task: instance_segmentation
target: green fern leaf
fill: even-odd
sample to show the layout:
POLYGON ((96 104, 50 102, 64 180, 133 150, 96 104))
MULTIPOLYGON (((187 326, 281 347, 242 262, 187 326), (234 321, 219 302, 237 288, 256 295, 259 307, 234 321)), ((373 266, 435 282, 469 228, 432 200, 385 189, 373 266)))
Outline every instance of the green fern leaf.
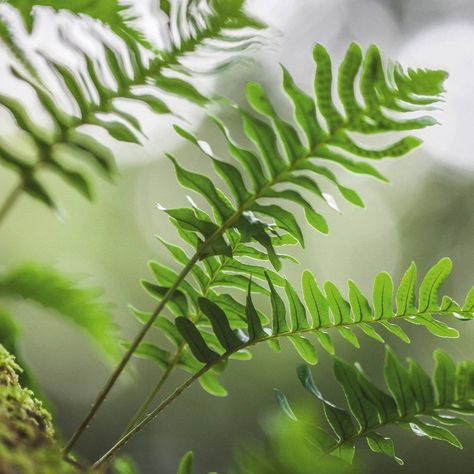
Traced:
MULTIPOLYGON (((402 460, 396 456, 393 440, 377 432, 390 425, 396 425, 409 430, 418 436, 444 441, 458 448, 462 448, 462 444, 443 419, 450 419, 449 411, 471 416, 474 392, 470 390, 455 390, 456 385, 465 386, 466 380, 473 377, 474 366, 471 361, 465 361, 455 364, 444 352, 435 352, 436 365, 433 376, 429 377, 415 360, 409 359, 407 369, 390 348, 386 347, 384 370, 384 377, 390 395, 379 389, 369 381, 359 365, 348 363, 334 356, 334 373, 344 393, 348 406, 347 410, 338 407, 325 399, 316 385, 308 366, 302 366, 297 369, 298 376, 304 387, 322 403, 326 419, 333 434, 328 433, 317 427, 316 439, 321 439, 321 430, 324 434, 325 443, 316 444, 315 463, 328 453, 351 463, 356 440, 365 438, 370 449, 374 452, 384 454, 394 459, 398 464, 403 464, 402 460), (432 386, 438 386, 436 398, 432 386), (429 417, 433 422, 424 421, 429 417)), ((297 420, 284 394, 280 394, 280 399, 285 401, 283 410, 292 420, 297 420)), ((450 426, 467 423, 463 418, 452 417, 456 420, 450 426)))

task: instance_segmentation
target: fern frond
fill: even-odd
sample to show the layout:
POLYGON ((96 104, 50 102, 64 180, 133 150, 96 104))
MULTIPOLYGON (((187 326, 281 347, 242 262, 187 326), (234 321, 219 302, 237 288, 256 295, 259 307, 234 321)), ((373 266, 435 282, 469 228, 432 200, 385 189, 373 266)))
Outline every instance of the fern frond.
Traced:
POLYGON ((142 33, 133 27, 130 23, 134 19, 131 7, 118 0, 101 0, 100 2, 85 0, 66 1, 46 0, 35 1, 31 0, 5 0, 20 12, 27 31, 31 33, 34 25, 34 9, 40 7, 49 7, 57 11, 66 10, 77 15, 84 15, 100 21, 109 26, 113 32, 123 38, 132 39, 139 42, 144 46, 151 48, 150 43, 144 38, 142 33))
MULTIPOLYGON (((306 189, 310 182, 313 191, 324 200, 332 202, 310 175, 323 176, 334 182, 348 201, 361 205, 361 201, 356 192, 341 186, 330 169, 317 163, 323 160, 338 164, 350 171, 386 179, 372 166, 363 160, 367 157, 375 159, 403 155, 421 142, 410 136, 381 149, 369 149, 354 141, 349 135, 352 130, 370 134, 382 132, 419 129, 435 123, 433 119, 423 116, 405 120, 389 117, 384 110, 391 108, 386 96, 396 103, 409 101, 391 82, 392 74, 384 71, 379 50, 373 45, 364 56, 359 46, 353 44, 349 49, 339 73, 341 97, 347 113, 339 112, 331 97, 331 66, 328 53, 321 45, 315 45, 314 52, 316 64, 315 86, 316 100, 311 99, 292 83, 288 85, 289 74, 284 72, 286 87, 294 104, 296 120, 307 137, 307 143, 303 142, 296 128, 277 115, 260 85, 252 83, 247 86, 247 99, 252 108, 263 117, 259 118, 244 110, 237 109, 242 121, 245 134, 255 146, 254 151, 241 147, 234 142, 224 124, 215 117, 215 122, 223 132, 235 163, 231 164, 215 156, 210 145, 177 126, 176 131, 207 155, 229 189, 228 195, 216 186, 208 176, 183 168, 173 156, 168 156, 174 166, 179 182, 201 196, 212 210, 212 216, 192 203, 191 207, 174 209, 159 208, 167 213, 194 251, 190 258, 183 257, 182 268, 166 285, 147 286, 160 301, 128 348, 94 404, 67 444, 66 451, 70 450, 97 412, 103 401, 153 325, 159 322, 163 310, 167 307, 174 313, 180 313, 174 325, 191 350, 197 363, 204 363, 176 393, 180 393, 193 382, 211 373, 211 369, 219 369, 230 356, 257 342, 280 337, 267 334, 252 300, 253 281, 250 276, 247 287, 248 293, 245 308, 247 334, 235 331, 221 307, 210 299, 210 303, 203 306, 201 298, 196 302, 205 314, 213 330, 201 332, 186 312, 196 295, 187 288, 191 275, 199 279, 198 261, 211 268, 214 258, 233 257, 232 245, 237 235, 238 241, 250 246, 260 245, 275 269, 279 270, 282 265, 274 247, 281 233, 304 246, 303 234, 293 214, 273 201, 277 198, 296 202, 304 208, 308 221, 322 232, 328 232, 325 220, 299 192, 290 187, 294 183, 306 189), (356 87, 366 102, 360 105, 355 98, 356 87), (285 192, 276 192, 280 183, 290 186, 285 192), (321 114, 326 124, 319 123, 316 113, 321 114), (358 69, 362 69, 360 84, 356 79, 358 69)), ((298 333, 311 330, 304 308, 295 291, 285 283, 291 307, 291 334, 286 334, 304 358, 314 363, 316 356, 314 346, 298 333)), ((127 434, 93 466, 99 466, 156 416, 166 404, 161 405, 141 420, 134 420, 127 434)), ((182 358, 179 346, 171 358, 165 353, 166 365, 165 378, 182 358)), ((242 288, 240 274, 230 278, 234 287, 242 288)), ((429 98, 436 102, 438 94, 429 98)), ((146 403, 154 398, 154 391, 146 403)), ((440 82, 437 76, 431 79, 440 82)))
MULTIPOLYGON (((306 138, 304 144, 295 128, 277 115, 260 86, 252 82, 247 89, 248 102, 258 112, 270 118, 271 125, 243 110, 239 110, 246 136, 257 145, 254 151, 234 143, 224 123, 217 117, 212 118, 224 135, 236 164, 225 161, 214 154, 210 145, 177 125, 176 131, 205 154, 228 188, 228 194, 215 186, 212 178, 183 168, 174 157, 168 156, 175 168, 179 183, 200 195, 208 204, 213 213, 205 212, 192 201, 189 208, 169 209, 159 206, 171 219, 184 241, 196 252, 191 258, 180 248, 166 244, 176 262, 189 270, 171 296, 168 292, 179 278, 180 273, 157 263, 151 264, 157 283, 146 283, 145 288, 174 314, 190 321, 178 323, 187 335, 184 339, 197 349, 196 343, 202 338, 210 344, 197 359, 203 362, 205 356, 228 349, 209 328, 200 333, 203 326, 212 322, 199 304, 199 298, 205 298, 222 310, 232 330, 245 329, 255 335, 260 330, 258 326, 249 327, 249 310, 229 294, 221 294, 221 286, 272 295, 272 304, 278 309, 274 326, 279 334, 286 334, 307 361, 316 362, 317 356, 313 345, 298 333, 317 328, 318 340, 327 350, 332 350, 331 339, 322 329, 335 326, 344 338, 357 345, 357 340, 348 323, 352 321, 348 304, 344 314, 337 314, 318 325, 316 313, 311 326, 307 319, 307 313, 295 290, 277 275, 261 265, 268 262, 279 271, 282 257, 275 250, 276 245, 288 243, 304 243, 303 234, 293 214, 273 202, 278 199, 296 202, 303 207, 309 222, 322 232, 327 232, 326 220, 296 189, 310 190, 329 205, 333 201, 314 179, 321 176, 335 184, 345 199, 358 206, 364 205, 357 192, 342 185, 330 169, 318 162, 329 155, 349 170, 382 177, 377 170, 364 160, 369 151, 358 144, 351 157, 343 151, 334 151, 349 143, 349 132, 355 130, 373 133, 398 129, 420 128, 434 122, 426 117, 411 118, 407 121, 388 119, 385 111, 391 103, 397 104, 417 96, 422 89, 418 84, 411 95, 392 86, 392 72, 384 73, 379 50, 372 45, 364 56, 359 46, 352 44, 339 71, 339 92, 347 114, 338 111, 330 94, 330 66, 328 54, 319 44, 313 49, 317 67, 315 78, 316 101, 298 89, 288 72, 284 69, 283 86, 294 104, 296 121, 306 138), (291 326, 287 323, 280 299, 273 286, 285 287, 291 311, 291 326), (368 101, 364 106, 355 102, 356 87, 368 101), (332 127, 330 110, 337 114, 338 127, 332 127), (356 73, 360 68, 363 72, 359 84, 356 80, 356 73), (269 291, 260 282, 268 278, 270 285, 269 291), (316 113, 326 119, 326 124, 319 123, 316 113), (283 191, 276 186, 282 184, 292 187, 283 191), (362 155, 363 160, 355 161, 354 154, 362 155), (278 142, 286 153, 281 155, 278 142)), ((186 350, 182 334, 176 352, 154 351, 161 366, 182 365, 190 371, 195 369, 196 360, 186 350), (186 364, 180 360, 182 353, 186 364), (192 367, 185 367, 190 360, 192 367)), ((420 142, 416 138, 408 137, 377 151, 376 157, 401 155, 420 142)), ((324 304, 334 307, 343 296, 328 282, 324 304)), ((167 332, 171 326, 153 313, 146 316, 139 312, 142 321, 146 324, 153 320, 167 332)), ((399 327, 386 319, 384 315, 381 325, 403 338, 407 338, 399 327)), ((358 326, 372 337, 382 339, 371 325, 357 320, 358 326)), ((431 319, 420 316, 415 321, 438 329, 442 332, 442 324, 433 323, 431 319)), ((439 91, 441 75, 435 74, 429 91, 439 91)), ((381 320, 380 303, 376 297, 373 320, 381 320)), ((309 274, 304 277, 305 292, 312 291, 309 274)), ((177 335, 174 329, 167 337, 175 344, 177 335)), ((277 348, 277 337, 270 337, 272 347, 277 348)), ((260 313, 255 323, 266 321, 260 313)), ((308 301, 308 308, 314 311, 314 302, 308 301)), ((217 385, 213 384, 211 391, 216 392, 217 385)), ((218 394, 224 394, 225 390, 218 388, 218 394)), ((353 289, 352 299, 358 294, 353 289)))
MULTIPOLYGON (((84 330, 97 344, 103 350, 110 356, 116 357, 120 346, 116 338, 116 329, 109 306, 101 301, 99 297, 101 291, 96 288, 86 287, 79 285, 77 280, 64 275, 53 268, 31 263, 0 272, 0 298, 5 299, 23 299, 33 302, 53 311, 84 330)), ((12 345, 5 339, 11 331, 1 334, 1 343, 13 351, 12 345)))
MULTIPOLYGON (((33 118, 28 106, 20 98, 4 94, 0 94, 0 105, 9 111, 21 131, 25 133, 33 146, 35 157, 33 161, 8 145, 7 137, 0 137, 0 163, 13 169, 19 176, 24 190, 50 207, 55 207, 54 199, 38 177, 38 173, 45 169, 54 172, 88 198, 92 197, 88 176, 65 162, 92 163, 110 179, 114 174, 113 154, 97 140, 83 131, 81 126, 92 125, 104 129, 117 141, 139 144, 142 136, 140 121, 125 110, 118 99, 124 99, 145 105, 155 113, 166 114, 171 112, 167 102, 167 95, 171 94, 203 106, 210 101, 195 88, 187 77, 191 72, 185 64, 189 54, 196 58, 205 53, 209 40, 221 40, 224 54, 227 46, 235 44, 220 37, 229 29, 236 31, 235 38, 243 34, 247 26, 254 32, 262 25, 246 15, 241 2, 224 2, 213 0, 198 2, 192 0, 185 7, 183 2, 174 2, 169 12, 169 26, 164 29, 167 46, 160 51, 145 53, 138 43, 129 37, 123 38, 121 44, 112 46, 110 39, 98 28, 85 22, 85 27, 96 44, 94 53, 78 45, 66 27, 59 28, 63 43, 78 59, 79 65, 75 70, 55 58, 53 50, 47 54, 35 52, 35 60, 50 71, 70 104, 69 110, 60 104, 52 86, 46 86, 39 71, 35 76, 17 65, 12 65, 11 70, 15 80, 31 89, 53 127, 47 130, 33 118), (155 87, 150 93, 144 91, 139 86, 155 87), (111 85, 109 75, 115 84, 111 85)), ((92 8, 99 18, 102 11, 120 15, 113 5, 123 9, 117 2, 110 2, 110 7, 95 2, 92 8)), ((7 45, 17 45, 20 41, 12 41, 8 33, 8 22, 5 18, 0 24, 3 38, 7 40, 7 45)), ((26 64, 27 56, 17 49, 12 52, 17 52, 22 64, 26 64)), ((29 15, 31 5, 27 2, 22 4, 29 15)), ((66 3, 51 2, 58 8, 66 7, 66 3)), ((249 47, 249 42, 241 46, 240 53, 249 47)), ((230 52, 227 59, 236 58, 236 53, 230 52)), ((77 5, 78 10, 89 3, 77 5)))
MULTIPOLYGON (((327 281, 321 290, 311 272, 306 271, 302 278, 303 301, 288 281, 281 282, 277 280, 277 285, 284 286, 285 296, 281 296, 275 287, 275 278, 266 271, 272 314, 270 318, 257 311, 252 300, 251 281, 247 279, 248 287, 246 306, 241 305, 229 295, 193 290, 193 311, 185 302, 185 295, 190 295, 190 289, 183 284, 167 306, 176 317, 175 324, 164 318, 157 319, 155 325, 161 330, 176 349, 174 353, 149 343, 143 343, 136 356, 150 358, 166 369, 173 363, 192 373, 200 368, 200 364, 209 364, 211 369, 201 381, 202 387, 214 395, 222 396, 228 393, 218 382, 217 375, 223 368, 214 364, 228 358, 249 359, 252 355, 247 351, 252 345, 267 342, 271 348, 278 351, 280 339, 288 339, 305 362, 316 365, 318 359, 317 346, 307 337, 313 335, 320 346, 332 355, 336 351, 331 333, 338 333, 342 339, 356 347, 360 346, 356 330, 381 343, 386 342, 378 330, 383 330, 409 344, 410 340, 400 325, 401 321, 422 326, 437 337, 456 338, 460 333, 435 317, 440 316, 454 319, 469 320, 474 318, 474 287, 468 294, 464 304, 460 305, 448 296, 439 297, 440 287, 449 274, 452 266, 451 261, 445 258, 432 267, 423 278, 417 291, 416 266, 413 262, 402 278, 394 296, 392 277, 383 271, 375 278, 372 298, 365 297, 353 281, 349 281, 349 296, 347 300, 332 282, 327 281)), ((165 267, 158 268, 153 264, 158 284, 164 284, 165 267)), ((163 296, 163 290, 153 289, 153 283, 146 283, 147 290, 159 298, 163 296)), ((140 321, 147 322, 152 315, 133 310, 140 321)), ((228 258, 224 256, 222 265, 224 269, 228 258)))
MULTIPOLYGON (((381 435, 378 431, 390 425, 395 425, 412 432, 417 436, 444 441, 458 448, 462 448, 462 444, 451 430, 451 426, 460 424, 470 426, 466 420, 456 415, 472 415, 474 406, 474 362, 467 360, 456 363, 443 351, 439 350, 434 352, 435 366, 433 374, 430 378, 415 360, 408 358, 406 368, 390 348, 385 348, 384 377, 389 393, 384 392, 372 383, 358 363, 352 364, 334 356, 334 372, 337 380, 343 389, 348 406, 347 410, 341 408, 324 398, 314 381, 308 366, 298 367, 298 376, 304 387, 323 404, 324 413, 331 430, 331 434, 319 427, 314 430, 312 438, 314 445, 316 458, 330 454, 351 463, 355 452, 355 442, 364 438, 372 451, 390 456, 400 464, 404 462, 395 455, 394 443, 391 438, 381 435)), ((291 409, 286 398, 281 392, 277 391, 277 401, 287 415, 291 409)))

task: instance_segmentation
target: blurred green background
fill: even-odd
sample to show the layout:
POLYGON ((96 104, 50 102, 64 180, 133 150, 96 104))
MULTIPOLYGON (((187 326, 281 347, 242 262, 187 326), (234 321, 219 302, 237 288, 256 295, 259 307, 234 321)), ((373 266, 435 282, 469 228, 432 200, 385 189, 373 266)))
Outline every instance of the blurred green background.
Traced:
MULTIPOLYGON (((337 60, 352 39, 366 46, 375 41, 387 55, 409 65, 447 68, 451 75, 447 85, 446 103, 437 115, 442 125, 423 134, 427 144, 408 158, 384 162, 382 170, 393 183, 387 186, 365 178, 344 176, 346 184, 359 190, 368 207, 363 210, 338 202, 342 212, 329 215, 330 235, 321 236, 304 223, 307 248, 294 253, 305 265, 286 264, 284 270, 292 282, 297 283, 304 267, 312 270, 320 281, 330 279, 343 288, 351 277, 368 293, 375 274, 386 269, 397 279, 413 259, 422 273, 444 255, 452 257, 455 269, 444 291, 460 299, 474 282, 474 163, 473 150, 474 88, 471 83, 474 64, 474 6, 471 1, 453 0, 297 0, 252 0, 248 6, 272 26, 272 46, 255 51, 253 65, 238 66, 212 80, 203 80, 203 87, 242 102, 245 82, 252 79, 264 83, 283 111, 289 110, 279 89, 279 60, 310 91, 312 73, 311 44, 322 41, 337 60)), ((133 336, 139 327, 127 309, 128 303, 145 310, 153 309, 153 301, 140 289, 139 278, 148 277, 146 261, 153 258, 174 265, 154 237, 155 233, 177 243, 174 229, 155 205, 156 201, 171 207, 186 204, 186 193, 178 187, 170 164, 162 155, 169 150, 182 161, 198 169, 203 156, 172 136, 172 118, 157 120, 146 111, 137 110, 149 139, 143 146, 115 147, 121 174, 115 185, 96 179, 96 202, 91 205, 51 176, 54 192, 67 212, 62 222, 40 205, 24 197, 0 230, 1 266, 34 261, 50 264, 65 272, 88 275, 87 282, 104 287, 104 298, 113 303, 122 335, 133 336)), ((262 445, 265 437, 263 427, 276 409, 272 387, 283 389, 295 406, 311 404, 297 380, 295 369, 300 360, 285 343, 277 356, 266 347, 256 348, 253 363, 233 361, 222 377, 230 396, 216 399, 194 386, 163 414, 161 418, 127 446, 126 452, 135 458, 144 473, 174 473, 180 457, 189 449, 195 450, 198 472, 230 472, 242 444, 262 445)), ((8 305, 24 327, 23 350, 47 394, 54 403, 56 421, 61 431, 68 435, 85 412, 110 370, 90 341, 75 328, 39 308, 24 304, 8 305)), ((458 430, 466 449, 460 453, 444 444, 394 435, 407 466, 401 468, 388 458, 360 453, 355 456, 363 472, 441 472, 472 473, 474 465, 474 435, 467 428, 458 430)), ((133 373, 117 388, 79 446, 80 453, 91 460, 108 448, 157 378, 155 366, 140 361, 133 373)), ((460 340, 442 341, 417 328, 406 328, 414 342, 408 346, 390 337, 386 338, 400 355, 415 356, 431 370, 430 350, 441 345, 456 359, 473 357, 474 325, 457 323, 463 334, 460 340)), ((361 362, 379 383, 384 349, 366 338, 358 351, 341 342, 338 354, 361 362)), ((218 132, 201 113, 184 103, 180 113, 192 123, 192 128, 218 152, 225 149, 218 132)), ((312 372, 328 395, 341 396, 333 380, 329 361, 321 352, 321 362, 312 372)), ((0 168, 0 196, 6 195, 15 178, 0 168)), ((183 376, 176 372, 166 387, 171 390, 183 376)), ((234 130, 233 116, 227 117, 234 130)))

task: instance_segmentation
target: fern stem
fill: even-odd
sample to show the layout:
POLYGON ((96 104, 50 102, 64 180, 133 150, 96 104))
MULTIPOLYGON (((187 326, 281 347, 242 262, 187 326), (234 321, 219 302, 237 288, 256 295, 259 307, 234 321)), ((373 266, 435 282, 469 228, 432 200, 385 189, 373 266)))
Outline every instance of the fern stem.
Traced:
POLYGON ((138 334, 112 374, 94 401, 88 413, 77 428, 63 450, 64 455, 68 453, 88 426, 91 421, 128 363, 133 354, 163 309, 178 287, 198 260, 201 252, 197 252, 189 261, 178 276, 172 287, 170 287, 148 321, 138 334))
MULTIPOLYGON (((214 366, 214 364, 208 364, 204 366, 197 372, 190 377, 178 387, 172 393, 141 421, 137 424, 127 433, 97 461, 93 464, 92 469, 96 469, 102 466, 123 446, 129 441, 129 439, 139 432, 165 409, 188 388, 204 374, 214 366)), ((225 360, 228 354, 223 354, 219 359, 220 361, 225 360)))
POLYGON ((18 200, 22 193, 24 189, 23 180, 20 180, 16 186, 15 186, 7 197, 0 209, 0 224, 2 224, 7 216, 18 200))
MULTIPOLYGON (((130 422, 127 426, 123 434, 124 435, 134 427, 137 423, 145 414, 149 406, 155 399, 169 377, 176 367, 186 343, 183 341, 177 348, 167 367, 158 380, 155 386, 135 414, 130 422)), ((223 257, 223 258, 219 266, 212 273, 202 293, 203 297, 207 297, 214 281, 219 276, 226 264, 228 257, 223 257)), ((200 320, 202 314, 200 308, 196 314, 195 318, 191 318, 195 324, 200 320)))
MULTIPOLYGON (((139 432, 152 421, 190 386, 202 376, 216 365, 226 360, 237 351, 265 342, 275 339, 283 338, 295 335, 311 333, 327 329, 332 329, 344 326, 352 326, 360 324, 359 322, 353 322, 351 323, 346 323, 336 326, 327 325, 316 328, 307 328, 276 334, 272 334, 243 344, 232 351, 228 351, 219 356, 214 362, 205 365, 182 384, 169 396, 139 422, 129 431, 119 439, 116 444, 99 459, 92 467, 95 468, 100 466, 107 461, 130 440, 130 438, 139 432)), ((410 313, 380 320, 364 321, 364 323, 376 323, 382 321, 388 321, 392 319, 405 319, 414 315, 410 313)), ((340 447, 337 445, 328 452, 330 452, 340 447)), ((440 311, 437 314, 449 313, 440 311)), ((436 409, 440 409, 444 407, 436 407, 436 409)), ((378 428, 374 426, 371 430, 378 428)), ((357 437, 363 436, 360 433, 357 437)), ((397 421, 403 421, 402 419, 397 421)))
POLYGON ((146 413, 149 406, 156 398, 158 394, 173 371, 177 364, 181 355, 181 353, 184 347, 184 342, 177 349, 173 357, 167 367, 158 380, 158 381, 145 400, 139 408, 125 429, 123 435, 127 434, 138 422, 146 413))

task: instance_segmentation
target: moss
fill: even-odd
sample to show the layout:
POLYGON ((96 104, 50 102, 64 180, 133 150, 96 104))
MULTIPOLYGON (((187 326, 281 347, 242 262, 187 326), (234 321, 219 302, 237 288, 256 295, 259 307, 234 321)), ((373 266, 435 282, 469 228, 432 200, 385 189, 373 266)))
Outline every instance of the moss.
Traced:
POLYGON ((11 355, 0 344, 0 473, 5 474, 66 474, 79 472, 76 468, 62 459, 60 451, 54 438, 54 430, 51 420, 51 416, 30 390, 21 387, 18 381, 18 374, 22 371, 11 355))

